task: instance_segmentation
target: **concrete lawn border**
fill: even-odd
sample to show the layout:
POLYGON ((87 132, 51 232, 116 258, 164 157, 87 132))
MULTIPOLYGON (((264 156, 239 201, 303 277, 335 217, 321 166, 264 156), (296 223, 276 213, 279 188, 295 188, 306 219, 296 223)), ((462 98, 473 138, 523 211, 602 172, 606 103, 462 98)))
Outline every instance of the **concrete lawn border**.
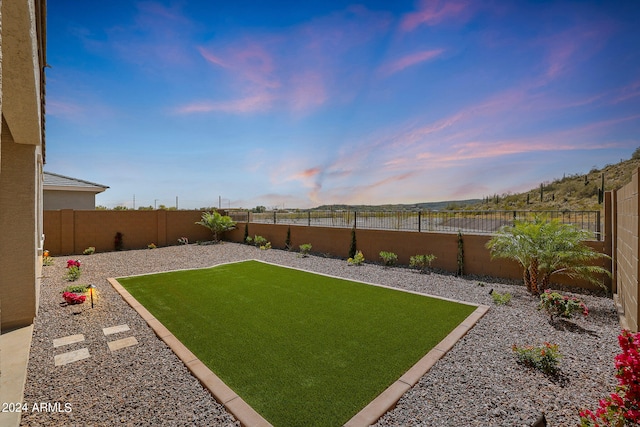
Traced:
MULTIPOLYGON (((460 301, 382 285, 364 282, 267 262, 259 260, 252 260, 264 263, 307 272, 396 290, 460 303, 467 305, 476 306, 475 310, 442 340, 397 380, 343 425, 347 427, 362 427, 372 425, 387 412, 395 407, 400 398, 424 376, 438 360, 442 358, 489 310, 489 306, 460 301)), ((158 337, 165 342, 190 371, 213 396, 220 403, 245 427, 274 427, 257 412, 205 365, 118 282, 116 278, 106 279, 121 296, 147 323, 158 337)), ((234 261, 234 262, 218 264, 207 268, 245 261, 234 261)))

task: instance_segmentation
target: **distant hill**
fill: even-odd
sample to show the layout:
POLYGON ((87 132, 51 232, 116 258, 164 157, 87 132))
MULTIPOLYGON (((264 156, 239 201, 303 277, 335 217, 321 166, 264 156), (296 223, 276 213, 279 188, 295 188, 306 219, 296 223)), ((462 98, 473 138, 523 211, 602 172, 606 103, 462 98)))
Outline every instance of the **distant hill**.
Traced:
POLYGON ((563 177, 541 183, 541 185, 526 192, 515 194, 506 194, 489 196, 478 203, 465 206, 465 209, 476 210, 508 210, 512 209, 527 210, 602 210, 604 206, 599 203, 598 195, 602 188, 604 178, 604 191, 609 191, 620 188, 630 182, 633 171, 640 167, 640 148, 634 154, 634 158, 614 164, 606 165, 603 169, 594 168, 587 173, 567 175, 563 177))
POLYGON ((483 201, 480 199, 470 199, 466 200, 429 202, 410 204, 395 204, 373 205, 347 205, 343 204, 337 205, 323 205, 310 209, 313 210, 338 210, 361 211, 403 211, 452 210, 465 209, 467 206, 477 204, 483 201))
POLYGON ((583 174, 571 174, 549 181, 542 182, 540 186, 523 193, 487 196, 483 199, 475 199, 407 204, 363 205, 322 205, 310 210, 388 211, 468 210, 602 210, 604 205, 599 203, 598 195, 601 190, 604 175, 604 191, 609 191, 620 188, 630 182, 633 171, 640 167, 640 148, 634 152, 633 158, 614 164, 607 165, 601 169, 595 168, 583 174))

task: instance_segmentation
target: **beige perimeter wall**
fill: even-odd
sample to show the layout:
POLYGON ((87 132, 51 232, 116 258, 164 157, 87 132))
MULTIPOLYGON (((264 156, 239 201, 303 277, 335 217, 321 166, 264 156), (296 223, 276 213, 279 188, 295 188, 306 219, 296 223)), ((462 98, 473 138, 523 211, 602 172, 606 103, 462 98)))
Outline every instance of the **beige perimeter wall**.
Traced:
MULTIPOLYGON (((44 212, 45 247, 54 255, 80 254, 86 247, 95 246, 97 251, 114 251, 113 239, 118 231, 124 234, 124 249, 142 249, 152 242, 159 246, 176 245, 179 237, 187 237, 190 242, 211 240, 211 234, 205 227, 193 224, 200 219, 201 211, 83 211, 63 210, 44 212)), ((436 268, 456 273, 457 267, 458 241, 456 234, 357 229, 356 235, 358 249, 362 250, 367 260, 379 262, 379 251, 391 251, 398 255, 399 263, 407 265, 411 255, 432 253, 438 257, 432 265, 436 268)), ((518 279, 523 276, 517 263, 506 260, 491 260, 489 252, 484 246, 491 236, 483 235, 463 235, 464 263, 464 273, 469 274, 518 279)), ((312 252, 346 258, 351 240, 351 229, 341 228, 297 226, 291 225, 291 246, 295 248, 304 243, 312 243, 312 252)), ((271 241, 274 248, 284 248, 288 225, 249 223, 248 227, 249 235, 260 235, 271 241)), ((237 229, 225 234, 225 240, 243 242, 245 223, 238 223, 237 229)), ((586 282, 559 278, 558 282, 583 287, 595 287, 586 282)), ((589 242, 590 246, 599 251, 604 251, 604 242, 589 242)))

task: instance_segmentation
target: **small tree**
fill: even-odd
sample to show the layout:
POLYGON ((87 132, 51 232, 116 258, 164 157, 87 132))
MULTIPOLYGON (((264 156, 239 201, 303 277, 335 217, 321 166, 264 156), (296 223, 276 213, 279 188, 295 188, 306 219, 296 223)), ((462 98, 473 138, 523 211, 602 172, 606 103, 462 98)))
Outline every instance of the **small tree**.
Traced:
POLYGON ((584 243, 590 236, 588 232, 570 224, 564 224, 557 220, 548 221, 540 216, 530 222, 518 221, 512 226, 504 226, 498 232, 487 244, 493 258, 497 257, 515 260, 523 267, 523 281, 529 292, 534 295, 538 295, 547 288, 552 274, 563 274, 573 278, 584 278, 595 284, 602 284, 596 275, 602 274, 611 275, 605 268, 588 264, 594 261, 609 256, 595 251, 584 243))
POLYGON ((348 255, 349 258, 353 258, 355 257, 357 252, 356 231, 355 226, 351 231, 351 241, 349 250, 348 255))
POLYGON ((226 231, 235 229, 236 223, 228 216, 224 216, 216 211, 212 212, 203 212, 201 221, 194 223, 200 225, 201 225, 211 230, 215 242, 219 241, 218 236, 226 231))

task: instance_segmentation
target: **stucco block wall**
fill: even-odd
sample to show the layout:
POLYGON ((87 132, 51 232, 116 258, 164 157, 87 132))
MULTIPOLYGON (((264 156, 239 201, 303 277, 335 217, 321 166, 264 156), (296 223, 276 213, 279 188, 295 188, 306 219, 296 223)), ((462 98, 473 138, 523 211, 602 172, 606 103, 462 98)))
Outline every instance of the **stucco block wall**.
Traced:
MULTIPOLYGON (((356 229, 357 247, 368 261, 380 262, 379 252, 388 251, 396 253, 400 264, 408 265, 410 257, 417 254, 433 254, 438 258, 432 263, 433 267, 451 272, 457 272, 458 236, 453 233, 414 232, 379 230, 356 229)), ((491 259, 490 254, 485 245, 492 236, 480 235, 463 235, 464 263, 464 274, 483 275, 512 279, 522 279, 522 270, 516 262, 503 259, 491 259)), ((346 228, 314 227, 291 225, 291 242, 293 250, 298 250, 299 244, 312 243, 312 252, 347 258, 351 240, 351 230, 346 228)), ((276 248, 284 248, 288 225, 249 223, 248 228, 249 236, 259 235, 265 237, 276 248)), ((552 282, 592 289, 599 287, 583 280, 575 280, 555 275, 552 282)), ((245 223, 238 223, 237 229, 225 234, 225 240, 243 242, 245 223)), ((589 241, 588 245, 600 252, 604 252, 604 242, 589 241)), ((606 261, 598 261, 599 265, 606 266, 606 261)), ((604 283, 610 285, 610 281, 603 278, 604 283)))
POLYGON ((623 314, 630 328, 638 332, 638 302, 640 298, 638 282, 638 275, 640 252, 638 236, 639 228, 640 199, 638 196, 640 168, 633 173, 631 182, 615 192, 617 217, 615 251, 617 287, 618 298, 623 310, 623 314))
POLYGON ((44 210, 74 209, 75 210, 91 210, 95 209, 95 193, 83 191, 67 191, 45 190, 43 192, 43 206, 44 210))
POLYGON ((50 251, 51 255, 64 255, 79 254, 88 247, 93 246, 98 252, 114 251, 114 239, 117 232, 123 233, 123 249, 139 249, 146 248, 151 242, 159 246, 175 245, 179 237, 187 237, 190 242, 211 240, 212 236, 210 230, 194 223, 200 220, 202 213, 198 211, 114 211, 74 210, 44 210, 45 248, 50 251))
MULTIPOLYGON (((100 252, 114 250, 114 238, 117 231, 123 233, 124 249, 142 249, 152 242, 159 246, 176 245, 178 237, 187 237, 190 242, 211 240, 212 236, 208 229, 194 223, 201 219, 201 211, 86 211, 60 210, 44 212, 45 247, 54 255, 65 255, 80 254, 86 247, 93 246, 100 252)), ((434 254, 437 258, 433 263, 433 267, 452 272, 457 272, 458 236, 454 233, 411 232, 380 230, 356 229, 357 249, 362 250, 367 261, 379 262, 380 251, 390 251, 398 254, 399 264, 408 265, 410 257, 417 254, 434 254)), ((463 235, 464 263, 464 273, 514 279, 522 279, 522 270, 516 262, 502 259, 491 260, 490 254, 485 245, 491 236, 481 235, 463 235)), ((291 244, 296 251, 301 244, 312 243, 314 253, 347 258, 351 240, 351 230, 346 228, 291 225, 291 244)), ((276 248, 284 248, 288 225, 278 224, 248 223, 248 232, 251 237, 258 235, 265 237, 276 248)), ((239 222, 236 229, 224 234, 223 239, 241 243, 244 238, 245 222, 239 222)), ((582 280, 577 281, 558 276, 553 282, 588 288, 598 287, 582 280)), ((604 252, 604 242, 587 242, 598 252, 604 252)), ((600 265, 605 266, 605 262, 601 260, 600 265)))

